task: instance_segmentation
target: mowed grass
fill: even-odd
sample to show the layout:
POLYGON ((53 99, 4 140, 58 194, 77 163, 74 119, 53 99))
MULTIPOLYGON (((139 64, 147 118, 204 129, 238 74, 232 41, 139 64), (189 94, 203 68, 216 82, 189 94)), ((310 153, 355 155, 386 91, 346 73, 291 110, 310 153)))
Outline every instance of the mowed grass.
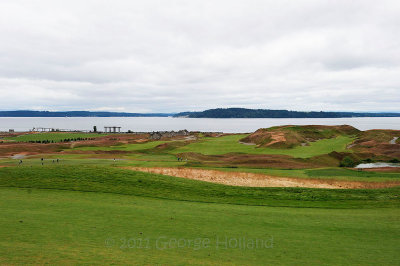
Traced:
POLYGON ((122 169, 108 165, 101 166, 91 165, 57 165, 50 164, 42 166, 29 165, 31 166, 7 167, 0 168, 0 186, 7 187, 54 189, 108 193, 162 198, 162 199, 250 205, 305 207, 354 208, 365 208, 387 206, 398 206, 400 202, 398 195, 400 191, 400 187, 387 189, 365 190, 354 190, 294 188, 260 188, 228 186, 217 184, 167 176, 134 171, 122 169))
MULTIPOLYGON (((109 166, 126 167, 130 166, 139 167, 186 167, 187 161, 178 161, 175 155, 167 154, 134 153, 126 155, 120 155, 110 154, 107 159, 101 154, 56 154, 23 159, 23 164, 19 166, 19 160, 11 159, 6 159, 0 160, 0 166, 17 166, 21 168, 35 166, 41 166, 42 161, 39 158, 45 158, 44 162, 44 166, 55 167, 72 166, 76 167, 97 166, 109 166), (60 160, 59 163, 53 162, 56 158, 60 160)), ((328 168, 302 169, 285 169, 263 168, 257 168, 239 167, 235 168, 229 167, 191 167, 194 168, 234 172, 243 172, 265 174, 265 175, 283 177, 323 179, 328 179, 352 181, 377 182, 396 181, 400 181, 400 173, 361 171, 350 169, 336 167, 328 168)))
MULTIPOLYGON (((113 264, 233 265, 263 265, 274 264, 319 265, 323 264, 338 265, 396 265, 400 263, 399 247, 400 243, 400 187, 374 190, 339 190, 296 188, 257 188, 235 187, 122 169, 115 166, 131 165, 130 160, 115 161, 108 159, 74 159, 70 157, 57 164, 47 159, 42 167, 38 158, 25 160, 21 167, 0 167, 0 264, 113 264), (254 246, 256 241, 263 241, 264 246, 254 246)), ((159 160, 169 161, 172 156, 156 155, 159 160)), ((329 174, 330 169, 319 169, 320 174, 329 174)), ((150 155, 144 153, 142 158, 147 163, 150 155)))
POLYGON ((333 151, 341 152, 346 150, 346 146, 354 140, 352 137, 342 136, 330 139, 325 139, 314 142, 310 142, 308 146, 300 146, 290 149, 276 149, 260 147, 259 148, 254 145, 248 145, 242 144, 238 141, 247 135, 230 135, 217 138, 207 138, 176 149, 171 152, 176 153, 195 152, 207 155, 219 155, 229 153, 265 154, 274 154, 287 155, 299 158, 309 158, 315 156, 329 153, 333 151))
POLYGON ((86 133, 72 133, 68 132, 70 133, 38 133, 21 135, 14 137, 7 137, 3 139, 18 141, 17 142, 41 141, 49 140, 50 141, 59 142, 64 140, 65 139, 87 138, 95 138, 103 136, 106 136, 106 134, 86 133))
MULTIPOLYGON (((23 159, 23 163, 18 166, 19 160, 1 160, 0 164, 14 167, 0 167, 0 264, 60 264, 185 265, 189 264, 206 265, 322 265, 400 265, 400 187, 372 190, 338 190, 299 188, 262 188, 236 187, 121 169, 126 166, 167 167, 185 166, 186 162, 177 161, 176 154, 186 150, 206 154, 222 154, 232 152, 263 154, 284 154, 296 157, 306 158, 334 151, 346 151, 346 145, 353 139, 342 137, 314 142, 308 146, 285 150, 279 149, 256 148, 237 142, 245 135, 234 135, 218 138, 206 138, 186 146, 172 145, 166 149, 153 149, 166 141, 156 141, 139 144, 120 145, 109 147, 76 147, 80 150, 132 151, 128 153, 60 154, 49 154, 23 159), (261 241, 266 241, 267 246, 244 246, 242 241, 261 241), (226 238, 231 240, 226 248, 223 243, 226 238), (208 246, 200 246, 199 241, 207 241, 208 246), (58 164, 52 160, 57 158, 61 159, 58 164)), ((391 181, 400 179, 399 173, 383 173, 365 172, 336 168, 290 170, 286 169, 212 168, 227 171, 253 172, 279 176, 374 181, 391 181)))
POLYGON ((0 188, 0 264, 70 264, 169 265, 326 265, 398 265, 400 261, 399 249, 400 241, 400 208, 352 209, 291 208, 208 203, 168 200, 107 193, 84 192, 63 190, 7 188, 0 188), (252 242, 266 243, 262 246, 248 245, 252 242), (179 247, 174 240, 179 240, 179 247), (238 242, 246 243, 246 247, 238 242))

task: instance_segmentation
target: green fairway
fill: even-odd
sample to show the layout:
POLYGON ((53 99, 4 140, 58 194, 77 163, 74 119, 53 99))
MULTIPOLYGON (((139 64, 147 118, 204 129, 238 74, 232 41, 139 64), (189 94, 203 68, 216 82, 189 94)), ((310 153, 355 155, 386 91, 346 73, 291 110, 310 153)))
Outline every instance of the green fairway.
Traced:
MULTIPOLYGON (((91 166, 124 166, 147 167, 184 167, 188 163, 184 161, 177 161, 176 156, 172 154, 153 154, 146 151, 146 153, 137 153, 117 155, 112 155, 108 158, 102 158, 103 154, 97 159, 95 154, 90 155, 82 154, 61 154, 50 155, 29 159, 25 159, 23 164, 18 171, 21 171, 27 167, 34 166, 41 166, 40 158, 45 157, 44 165, 47 167, 70 166, 82 167, 91 166), (51 161, 56 159, 60 159, 60 165, 51 161), (116 161, 112 160, 116 157, 116 161)), ((284 169, 262 168, 236 167, 234 168, 218 167, 191 167, 193 168, 225 171, 234 172, 243 172, 265 174, 265 175, 283 177, 306 178, 343 180, 352 181, 377 182, 395 181, 400 180, 400 173, 360 171, 336 167, 326 168, 304 169, 284 169)), ((5 159, 0 160, 0 166, 18 166, 19 160, 5 159)), ((35 170, 43 171, 40 168, 35 170)))
POLYGON ((253 145, 248 145, 242 144, 238 141, 247 135, 231 135, 217 138, 206 138, 201 141, 190 144, 173 150, 173 153, 196 152, 208 155, 217 155, 221 154, 232 153, 265 154, 276 154, 287 155, 299 158, 306 158, 329 153, 333 151, 341 152, 346 150, 346 146, 353 141, 353 138, 345 136, 341 136, 330 139, 325 139, 309 143, 309 146, 300 146, 290 149, 276 149, 260 147, 260 148, 253 145))
POLYGON ((400 244, 399 231, 400 209, 385 208, 360 210, 270 207, 244 206, 239 205, 174 201, 113 194, 12 188, 0 188, 0 204, 2 212, 0 219, 0 264, 150 264, 243 265, 264 265, 268 264, 317 265, 396 265, 400 263, 398 248, 400 244), (264 240, 264 246, 248 245, 251 241, 260 243, 264 240), (247 244, 246 249, 239 245, 239 240, 247 244), (179 240, 179 246, 173 240, 179 240))
POLYGON ((58 142, 62 141, 66 139, 72 139, 83 138, 81 139, 90 138, 94 138, 104 136, 107 134, 87 133, 73 133, 69 132, 67 133, 40 133, 30 134, 20 135, 16 137, 7 137, 3 139, 18 141, 17 142, 41 141, 47 141, 45 140, 51 141, 58 142))
POLYGON ((151 197, 175 200, 254 205, 279 206, 308 207, 351 208, 367 208, 383 206, 397 206, 400 202, 398 195, 400 187, 387 189, 361 190, 320 189, 298 188, 258 188, 229 186, 161 175, 127 170, 105 165, 101 166, 91 165, 51 165, 33 166, 7 167, 0 168, 0 186, 9 187, 40 188, 98 192, 102 192, 151 197))

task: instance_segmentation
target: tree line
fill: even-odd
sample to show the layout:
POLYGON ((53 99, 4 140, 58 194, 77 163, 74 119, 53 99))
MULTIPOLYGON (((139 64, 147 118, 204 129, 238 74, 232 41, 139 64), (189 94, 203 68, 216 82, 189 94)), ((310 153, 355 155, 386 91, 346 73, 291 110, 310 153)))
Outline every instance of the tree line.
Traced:
POLYGON ((219 108, 215 109, 211 109, 199 112, 184 112, 176 114, 174 117, 204 118, 335 118, 358 117, 400 117, 400 113, 367 113, 345 112, 335 112, 313 111, 308 112, 302 111, 277 110, 263 109, 230 108, 229 108, 219 108))

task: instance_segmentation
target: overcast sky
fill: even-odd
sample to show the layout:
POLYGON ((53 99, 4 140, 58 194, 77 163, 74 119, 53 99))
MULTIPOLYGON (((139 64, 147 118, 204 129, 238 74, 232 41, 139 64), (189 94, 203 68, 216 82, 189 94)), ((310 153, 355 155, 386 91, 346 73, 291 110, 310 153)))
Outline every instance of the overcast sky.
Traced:
POLYGON ((42 0, 0 0, 0 110, 28 109, 33 110, 95 110, 141 112, 168 112, 198 110, 220 107, 236 107, 297 110, 400 111, 400 1, 337 0, 333 1, 231 0, 134 1, 42 0))

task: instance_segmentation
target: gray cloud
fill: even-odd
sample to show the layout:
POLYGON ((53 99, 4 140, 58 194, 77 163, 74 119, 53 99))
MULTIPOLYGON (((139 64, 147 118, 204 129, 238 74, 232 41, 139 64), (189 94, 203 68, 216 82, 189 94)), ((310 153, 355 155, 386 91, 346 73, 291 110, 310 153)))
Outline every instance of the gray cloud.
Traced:
POLYGON ((400 5, 398 1, 295 1, 154 1, 71 1, 44 0, 40 1, 2 0, 0 4, 0 109, 103 110, 142 112, 162 112, 196 110, 219 107, 236 107, 309 110, 400 111, 400 5))

